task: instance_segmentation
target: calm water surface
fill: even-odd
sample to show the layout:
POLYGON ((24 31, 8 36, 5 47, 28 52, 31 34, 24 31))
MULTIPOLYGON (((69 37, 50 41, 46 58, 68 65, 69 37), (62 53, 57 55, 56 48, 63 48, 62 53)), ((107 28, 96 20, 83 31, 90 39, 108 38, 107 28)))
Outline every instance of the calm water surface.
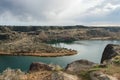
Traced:
POLYGON ((76 41, 70 44, 63 43, 53 44, 51 45, 58 47, 62 47, 70 49, 73 49, 78 51, 78 54, 70 56, 58 57, 40 57, 24 56, 0 56, 0 72, 1 72, 7 68, 9 67, 10 68, 15 69, 19 68, 23 71, 28 71, 29 67, 32 62, 43 62, 49 64, 58 64, 62 66, 63 67, 64 67, 69 63, 73 61, 82 59, 86 59, 93 62, 98 63, 100 63, 100 58, 101 60, 102 53, 104 49, 107 44, 120 44, 120 41, 112 40, 114 41, 104 41, 98 40, 100 41, 95 40, 93 41, 87 40, 85 41, 76 41))

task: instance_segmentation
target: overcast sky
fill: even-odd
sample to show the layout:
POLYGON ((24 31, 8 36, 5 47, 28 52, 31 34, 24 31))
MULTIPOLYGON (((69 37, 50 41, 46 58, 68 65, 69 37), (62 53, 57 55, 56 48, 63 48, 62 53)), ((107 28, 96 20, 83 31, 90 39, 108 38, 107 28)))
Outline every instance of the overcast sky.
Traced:
POLYGON ((0 24, 13 25, 120 25, 120 0, 0 0, 0 24))

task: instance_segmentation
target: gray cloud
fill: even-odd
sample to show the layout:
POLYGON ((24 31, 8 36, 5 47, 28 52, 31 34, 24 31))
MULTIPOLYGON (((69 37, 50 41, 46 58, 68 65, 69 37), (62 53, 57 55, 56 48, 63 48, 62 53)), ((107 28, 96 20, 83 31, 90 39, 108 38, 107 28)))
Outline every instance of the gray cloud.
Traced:
POLYGON ((119 16, 120 16, 119 12, 120 8, 120 4, 119 0, 82 0, 1 0, 0 3, 0 24, 6 24, 23 25, 66 25, 83 24, 89 24, 87 25, 94 23, 104 23, 108 24, 111 23, 115 24, 119 22, 120 20, 118 17, 119 16))

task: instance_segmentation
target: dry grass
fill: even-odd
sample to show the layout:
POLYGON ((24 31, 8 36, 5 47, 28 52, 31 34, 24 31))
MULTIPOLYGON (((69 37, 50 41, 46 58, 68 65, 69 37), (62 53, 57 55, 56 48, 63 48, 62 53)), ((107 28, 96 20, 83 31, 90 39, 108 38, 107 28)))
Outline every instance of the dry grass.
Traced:
POLYGON ((39 71, 41 72, 36 72, 28 74, 27 75, 27 80, 51 80, 51 76, 52 72, 48 71, 39 71))
POLYGON ((120 80, 120 66, 116 65, 118 66, 114 65, 109 65, 108 68, 104 68, 98 69, 104 73, 112 76, 118 78, 118 80, 120 80))
POLYGON ((0 54, 5 55, 3 54, 8 55, 8 54, 5 53, 10 53, 9 56, 10 54, 13 55, 24 55, 28 56, 26 55, 31 56, 47 56, 45 57, 54 56, 52 57, 56 56, 60 56, 71 55, 78 53, 76 51, 63 48, 59 48, 53 47, 44 43, 42 43, 38 40, 40 39, 38 39, 34 37, 30 38, 32 37, 24 37, 21 39, 5 43, 0 44, 0 54), (37 41, 35 40, 37 39, 37 41))
POLYGON ((47 71, 42 71, 31 73, 25 73, 20 70, 21 69, 16 70, 8 68, 9 69, 7 69, 2 73, 0 75, 0 80, 51 80, 51 73, 53 72, 47 71))

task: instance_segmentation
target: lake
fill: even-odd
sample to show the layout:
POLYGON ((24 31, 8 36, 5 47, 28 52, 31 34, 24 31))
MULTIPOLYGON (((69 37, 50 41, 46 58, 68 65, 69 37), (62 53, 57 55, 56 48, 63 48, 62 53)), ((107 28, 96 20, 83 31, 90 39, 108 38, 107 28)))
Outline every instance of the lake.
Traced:
POLYGON ((64 67, 69 63, 73 61, 82 59, 86 59, 93 62, 98 63, 100 63, 101 57, 104 49, 107 44, 120 44, 120 39, 119 41, 115 40, 109 41, 111 40, 104 40, 106 41, 102 40, 85 40, 81 41, 75 41, 71 43, 67 44, 68 43, 64 43, 48 44, 50 45, 58 47, 66 48, 71 49, 77 50, 78 54, 70 56, 56 57, 40 57, 24 56, 0 56, 0 72, 1 72, 7 68, 10 67, 8 68, 16 69, 20 68, 23 71, 28 71, 29 67, 32 62, 43 62, 49 64, 58 64, 62 66, 63 67, 64 67))

